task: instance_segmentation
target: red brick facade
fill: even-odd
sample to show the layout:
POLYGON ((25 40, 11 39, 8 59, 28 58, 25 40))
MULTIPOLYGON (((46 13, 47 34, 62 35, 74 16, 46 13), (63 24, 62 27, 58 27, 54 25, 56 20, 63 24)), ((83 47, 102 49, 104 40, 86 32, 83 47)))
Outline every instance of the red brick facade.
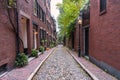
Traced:
MULTIPOLYGON (((37 2, 36 10, 37 8, 37 10, 42 10, 43 12, 43 13, 39 13, 37 12, 36 16, 35 13, 35 0, 17 0, 17 9, 18 13, 19 31, 19 35, 23 42, 24 50, 23 49, 20 42, 20 52, 24 52, 26 48, 26 53, 29 55, 31 53, 31 49, 38 49, 41 44, 39 43, 41 42, 40 35, 40 29, 43 30, 44 30, 46 38, 44 39, 47 39, 47 43, 51 43, 50 42, 54 40, 55 42, 56 38, 56 26, 54 22, 55 22, 53 18, 51 17, 50 10, 50 0, 36 0, 37 2), (39 19, 40 15, 41 14, 42 17, 44 13, 44 22, 40 17, 39 19), (48 28, 48 24, 49 22, 49 26, 48 28), (51 37, 51 41, 50 41, 49 37, 50 39, 51 37), (38 8, 39 5, 39 9, 38 8)), ((16 37, 14 33, 11 29, 10 31, 11 25, 11 24, 8 19, 8 17, 7 17, 3 14, 7 12, 6 11, 5 9, 1 7, 1 4, 0 7, 0 38, 1 36, 0 41, 0 66, 7 64, 7 68, 11 68, 13 67, 16 56, 16 37)), ((14 18, 13 19, 14 21, 14 18)))
POLYGON ((13 65, 15 60, 16 54, 16 48, 15 41, 16 43, 15 35, 12 30, 11 27, 11 25, 9 21, 7 16, 6 15, 6 10, 4 10, 2 5, 0 2, 0 66, 3 65, 8 64, 8 68, 11 68, 13 65))
POLYGON ((100 4, 99 0, 91 0, 90 5, 91 3, 90 10, 90 35, 89 33, 90 37, 89 42, 90 43, 89 52, 90 56, 91 56, 98 60, 108 64, 109 65, 115 68, 120 71, 120 64, 118 64, 120 61, 120 35, 119 37, 120 33, 120 8, 119 10, 120 5, 120 1, 118 0, 105 0, 107 1, 106 12, 105 14, 101 15, 100 14, 100 4))
MULTIPOLYGON (((79 36, 80 38, 80 44, 81 54, 87 56, 89 56, 90 60, 100 67, 119 78, 120 78, 120 63, 119 65, 120 59, 120 25, 120 1, 118 0, 106 0, 106 8, 105 11, 101 12, 100 11, 100 0, 90 0, 90 11, 89 9, 87 13, 87 11, 83 10, 83 16, 82 14, 83 19, 83 23, 80 29, 80 37, 79 34, 79 28, 78 24, 74 27, 76 28, 74 34, 74 48, 78 53, 79 40, 79 36), (90 15, 90 19, 89 17, 87 14, 91 14, 90 15), (90 24, 89 22, 89 18, 90 20, 90 24)), ((69 45, 73 45, 71 44, 69 43, 69 45)))
POLYGON ((91 7, 90 5, 90 27, 89 31, 90 29, 89 36, 90 36, 89 41, 90 44, 89 48, 89 52, 90 56, 91 56, 97 60, 102 63, 102 62, 114 68, 115 69, 120 71, 120 63, 119 65, 120 59, 120 35, 119 37, 120 33, 120 8, 119 10, 120 5, 120 1, 118 0, 105 0, 107 1, 106 4, 106 13, 105 13, 101 15, 100 10, 100 1, 98 0, 91 0, 90 3, 91 7))

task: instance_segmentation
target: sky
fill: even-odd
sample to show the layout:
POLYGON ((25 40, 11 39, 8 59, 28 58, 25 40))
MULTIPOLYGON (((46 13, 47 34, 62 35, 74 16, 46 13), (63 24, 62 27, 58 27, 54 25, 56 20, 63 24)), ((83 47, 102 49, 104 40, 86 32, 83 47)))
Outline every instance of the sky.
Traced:
MULTIPOLYGON (((62 0, 51 0, 51 13, 53 17, 54 15, 54 17, 57 21, 57 16, 59 15, 59 11, 56 7, 57 2, 58 3, 62 3, 62 0)), ((58 25, 56 26, 58 27, 58 25)), ((57 29, 58 32, 58 28, 57 29)))

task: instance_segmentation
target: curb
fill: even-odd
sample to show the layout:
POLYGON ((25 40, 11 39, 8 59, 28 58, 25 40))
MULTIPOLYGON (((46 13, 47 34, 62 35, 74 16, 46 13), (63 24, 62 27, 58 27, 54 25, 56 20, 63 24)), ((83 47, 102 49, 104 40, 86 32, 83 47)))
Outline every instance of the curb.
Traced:
POLYGON ((44 60, 43 58, 43 60, 34 71, 32 74, 31 72, 31 74, 28 78, 27 80, 32 80, 32 79, 37 72, 45 61, 46 61, 51 54, 55 52, 56 48, 52 50, 47 56, 47 58, 46 56, 44 60))
POLYGON ((69 51, 71 50, 69 50, 66 48, 65 48, 67 51, 77 62, 84 70, 85 71, 87 72, 90 77, 94 80, 99 80, 97 77, 86 68, 85 67, 82 63, 80 63, 78 59, 69 51))

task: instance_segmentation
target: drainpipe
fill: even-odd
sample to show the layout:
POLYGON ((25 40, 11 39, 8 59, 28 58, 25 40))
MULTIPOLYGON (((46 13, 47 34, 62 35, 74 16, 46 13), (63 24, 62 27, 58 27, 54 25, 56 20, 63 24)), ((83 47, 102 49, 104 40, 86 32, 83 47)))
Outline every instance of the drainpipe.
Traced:
POLYGON ((15 4, 16 2, 15 11, 16 21, 15 19, 16 23, 16 50, 17 48, 16 53, 16 57, 20 52, 19 45, 20 47, 19 38, 19 19, 18 15, 19 17, 18 12, 18 4, 17 6, 18 2, 17 1, 19 0, 16 0, 15 4))

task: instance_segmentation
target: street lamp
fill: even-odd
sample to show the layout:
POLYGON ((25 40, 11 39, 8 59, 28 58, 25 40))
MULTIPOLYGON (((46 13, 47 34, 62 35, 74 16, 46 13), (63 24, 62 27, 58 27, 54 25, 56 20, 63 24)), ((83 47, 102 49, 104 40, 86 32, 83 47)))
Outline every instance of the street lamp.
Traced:
POLYGON ((80 28, 82 25, 82 14, 80 10, 80 14, 78 18, 79 31, 79 41, 78 45, 79 43, 78 48, 78 57, 82 56, 81 55, 81 51, 80 44, 81 41, 80 40, 80 28))

